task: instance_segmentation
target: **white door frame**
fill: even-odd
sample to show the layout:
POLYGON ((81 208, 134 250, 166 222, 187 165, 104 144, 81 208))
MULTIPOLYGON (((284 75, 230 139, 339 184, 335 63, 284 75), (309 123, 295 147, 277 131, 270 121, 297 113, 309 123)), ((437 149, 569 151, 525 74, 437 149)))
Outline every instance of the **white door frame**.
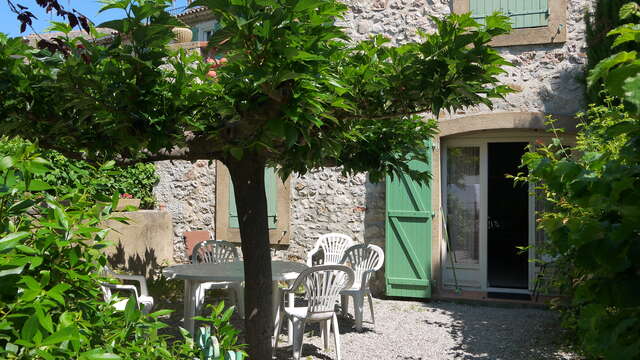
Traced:
MULTIPOLYGON (((533 193, 534 187, 529 183, 528 216, 528 242, 529 246, 528 255, 529 260, 528 267, 528 289, 489 288, 487 278, 487 242, 488 182, 488 143, 505 142, 521 142, 533 144, 535 139, 540 137, 539 135, 510 133, 490 135, 477 133, 449 139, 445 138, 441 139, 441 206, 446 215, 447 197, 447 153, 449 147, 475 146, 480 148, 480 192, 479 261, 478 265, 460 264, 455 265, 455 270, 478 270, 480 287, 470 287, 460 283, 461 288, 484 291, 518 293, 530 293, 535 283, 535 263, 531 260, 535 258, 534 248, 535 240, 535 197, 533 193)), ((451 265, 448 258, 446 240, 442 231, 441 262, 445 268, 441 272, 443 278, 441 283, 446 284, 444 278, 451 265)))

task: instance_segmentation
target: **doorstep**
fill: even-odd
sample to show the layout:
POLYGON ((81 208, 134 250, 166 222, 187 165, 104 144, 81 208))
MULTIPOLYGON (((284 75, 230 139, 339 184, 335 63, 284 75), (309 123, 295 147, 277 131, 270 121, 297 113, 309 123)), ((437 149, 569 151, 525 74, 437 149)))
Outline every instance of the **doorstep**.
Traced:
POLYGON ((537 308, 548 308, 549 302, 555 297, 539 295, 536 302, 534 296, 531 296, 531 300, 512 299, 504 298, 490 297, 488 292, 484 291, 478 291, 462 290, 458 292, 451 289, 438 289, 437 293, 433 294, 433 300, 440 301, 447 301, 474 304, 480 304, 496 306, 516 307, 537 308))

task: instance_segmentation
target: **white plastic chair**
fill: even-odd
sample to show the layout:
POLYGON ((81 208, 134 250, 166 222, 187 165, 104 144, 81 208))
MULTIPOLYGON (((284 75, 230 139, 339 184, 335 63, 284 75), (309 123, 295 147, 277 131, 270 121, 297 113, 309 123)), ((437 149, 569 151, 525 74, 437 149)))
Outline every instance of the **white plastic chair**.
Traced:
MULTIPOLYGON (((221 263, 235 262, 240 260, 236 246, 232 243, 225 241, 208 240, 196 244, 193 250, 192 259, 192 264, 205 263, 212 263, 216 264, 221 263)), ((244 319, 244 292, 242 282, 206 282, 200 284, 195 297, 201 301, 196 300, 196 304, 203 304, 204 294, 206 290, 215 289, 226 289, 231 288, 235 299, 236 309, 240 317, 244 319)), ((200 305, 196 310, 197 315, 202 310, 200 305)))
POLYGON ((292 320, 289 336, 293 336, 293 359, 299 360, 302 348, 305 325, 310 322, 319 322, 325 349, 328 349, 329 334, 333 330, 337 359, 341 359, 338 322, 335 310, 335 304, 342 289, 351 287, 354 281, 354 273, 350 268, 342 265, 321 265, 306 269, 301 273, 289 288, 283 291, 288 292, 294 292, 300 285, 304 286, 308 303, 307 307, 295 307, 291 305, 285 307, 281 304, 278 310, 278 320, 275 331, 275 347, 277 347, 281 326, 286 315, 292 320))
POLYGON ((140 291, 138 293, 138 288, 134 285, 123 284, 101 283, 100 286, 103 293, 104 301, 109 303, 115 301, 112 305, 119 311, 124 311, 129 298, 118 300, 113 293, 114 290, 131 292, 135 296, 138 308, 144 313, 146 314, 150 313, 154 305, 154 301, 153 297, 149 296, 146 280, 144 276, 138 275, 130 275, 116 274, 108 268, 104 268, 103 271, 104 276, 124 280, 135 281, 139 283, 140 291))
POLYGON ((346 235, 337 233, 328 233, 320 236, 312 250, 307 254, 307 265, 310 267, 325 264, 339 264, 344 254, 345 250, 354 244, 354 242, 352 238, 346 235), (314 258, 318 252, 322 252, 322 257, 315 259, 314 258))
POLYGON ((382 249, 376 245, 366 244, 359 244, 353 246, 346 250, 343 258, 341 264, 349 266, 355 273, 355 281, 352 287, 344 289, 341 293, 341 305, 342 315, 346 316, 348 309, 349 297, 353 297, 354 303, 355 326, 358 332, 362 330, 364 300, 365 294, 368 298, 372 322, 375 325, 375 320, 371 292, 368 284, 372 274, 381 268, 384 263, 384 253, 382 249))

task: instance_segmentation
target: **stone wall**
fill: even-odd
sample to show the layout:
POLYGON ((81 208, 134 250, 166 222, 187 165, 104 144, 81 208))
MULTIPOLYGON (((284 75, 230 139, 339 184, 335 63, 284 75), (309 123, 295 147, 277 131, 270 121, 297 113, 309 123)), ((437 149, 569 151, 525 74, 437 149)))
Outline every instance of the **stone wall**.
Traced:
MULTIPOLYGON (((566 0, 568 9, 566 14, 567 40, 564 44, 511 46, 499 48, 500 53, 516 66, 505 68, 508 72, 500 78, 505 84, 511 85, 518 92, 507 96, 506 101, 495 101, 494 111, 539 111, 558 114, 573 114, 584 108, 585 103, 582 91, 582 72, 586 60, 585 47, 585 28, 583 17, 586 9, 590 7, 593 0, 566 0)), ((429 18, 430 15, 441 16, 451 13, 453 6, 452 0, 349 0, 350 10, 342 24, 348 28, 353 40, 363 40, 374 34, 387 35, 395 45, 418 39, 416 29, 429 33, 434 31, 434 25, 429 18)), ((490 112, 487 107, 479 107, 451 115, 490 112)))
POLYGON ((159 205, 164 205, 171 215, 173 223, 173 239, 174 261, 179 262, 188 262, 185 253, 185 245, 182 235, 185 231, 198 230, 204 230, 215 231, 215 163, 209 165, 207 161, 198 161, 194 163, 186 161, 164 161, 156 163, 156 170, 160 179, 154 190, 154 195, 159 205))

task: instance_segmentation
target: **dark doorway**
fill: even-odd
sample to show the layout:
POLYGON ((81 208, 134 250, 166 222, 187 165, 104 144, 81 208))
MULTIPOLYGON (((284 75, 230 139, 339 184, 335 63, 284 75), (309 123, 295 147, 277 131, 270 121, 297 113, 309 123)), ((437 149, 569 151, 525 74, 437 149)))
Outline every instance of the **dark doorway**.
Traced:
POLYGON ((511 142, 507 143, 488 143, 488 219, 487 230, 488 286, 497 288, 528 289, 528 254, 516 248, 528 246, 529 209, 528 208, 529 194, 527 185, 523 183, 514 184, 513 179, 506 178, 506 174, 514 175, 524 170, 519 168, 521 157, 525 153, 528 143, 522 142, 511 142))

